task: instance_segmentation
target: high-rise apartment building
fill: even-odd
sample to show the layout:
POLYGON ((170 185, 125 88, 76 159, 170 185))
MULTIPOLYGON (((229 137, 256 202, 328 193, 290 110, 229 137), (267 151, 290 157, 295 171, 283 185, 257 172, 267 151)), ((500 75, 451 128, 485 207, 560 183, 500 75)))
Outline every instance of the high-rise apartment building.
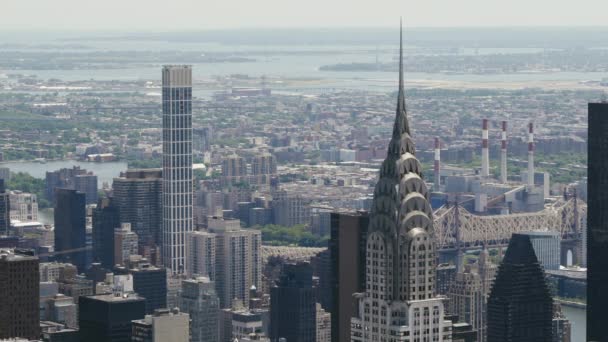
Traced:
POLYGON ((151 315, 146 315, 144 319, 136 320, 132 321, 132 342, 190 342, 190 320, 188 314, 179 312, 179 309, 158 309, 151 315))
POLYGON ((374 193, 366 244, 366 292, 358 295, 358 309, 351 321, 351 340, 355 342, 362 341, 431 341, 440 342, 452 340, 452 322, 445 319, 444 298, 435 295, 436 258, 436 245, 431 207, 429 202, 430 194, 422 177, 422 166, 415 156, 415 151, 406 112, 401 48, 398 100, 392 138, 389 144, 387 156, 381 167, 374 193))
POLYGON ((112 198, 104 198, 99 201, 96 208, 92 210, 93 260, 100 263, 105 269, 111 269, 114 265, 114 235, 115 229, 120 227, 120 223, 119 210, 112 198))
POLYGON ((316 338, 316 313, 315 292, 312 281, 312 266, 308 263, 299 263, 297 264, 284 264, 280 277, 275 286, 271 288, 271 304, 270 308, 271 318, 271 326, 270 337, 272 341, 277 341, 281 338, 285 338, 287 341, 300 342, 315 342, 316 338))
POLYGON ((85 194, 86 202, 88 204, 93 204, 97 202, 98 193, 97 186, 97 177, 85 169, 81 169, 79 166, 75 166, 71 169, 65 168, 51 172, 46 172, 46 197, 54 204, 56 203, 55 190, 58 188, 73 189, 85 194))
POLYGON ((129 257, 132 255, 137 255, 138 251, 138 238, 137 234, 132 231, 130 223, 122 223, 120 227, 114 230, 114 265, 127 265, 129 261, 129 257))
POLYGON ((513 234, 503 260, 500 266, 488 300, 487 311, 487 337, 489 342, 550 342, 552 338, 551 332, 552 328, 553 302, 550 290, 547 284, 543 270, 536 256, 528 235, 520 234, 513 234))
POLYGON ((85 252, 86 242, 86 203, 85 194, 72 189, 55 189, 56 203, 54 212, 55 232, 55 252, 62 252, 55 257, 57 261, 72 263, 77 267, 79 272, 84 272, 86 265, 86 256, 85 252))
POLYGON ((587 296, 587 341, 603 341, 608 340, 608 329, 606 329, 605 311, 608 306, 608 293, 605 288, 608 283, 608 102, 590 103, 588 107, 588 181, 587 193, 588 199, 587 224, 588 229, 587 238, 587 281, 588 285, 587 296))
POLYGON ((11 191, 9 195, 10 205, 10 212, 11 220, 18 220, 23 222, 32 221, 38 221, 38 204, 37 197, 35 194, 20 192, 22 191, 11 191))
POLYGON ((239 300, 245 303, 249 303, 249 291, 252 285, 257 288, 261 287, 262 266, 261 249, 261 231, 254 229, 241 229, 239 220, 210 217, 208 221, 209 232, 216 234, 216 264, 215 268, 216 286, 222 308, 231 307, 233 299, 239 300))
POLYGON ((216 235, 205 231, 194 231, 188 233, 186 237, 186 247, 188 270, 188 275, 192 277, 195 276, 201 276, 208 277, 210 280, 215 281, 216 274, 215 270, 216 264, 216 235))
POLYGON ((542 265, 544 270, 560 270, 561 246, 561 236, 559 232, 539 231, 534 231, 532 232, 528 232, 522 233, 529 236, 531 242, 538 260, 542 265))
POLYGON ((303 197, 300 195, 290 195, 283 191, 278 191, 273 196, 272 206, 274 221, 274 223, 278 225, 289 227, 301 224, 309 224, 311 220, 312 214, 310 206, 311 200, 303 197))
POLYGON ((185 273, 186 264, 185 245, 186 233, 193 230, 193 211, 192 149, 192 66, 180 65, 163 66, 162 73, 162 97, 163 177, 162 202, 163 213, 162 218, 162 233, 161 235, 163 264, 175 273, 185 273))
MULTIPOLYGON (((343 342, 350 341, 351 319, 355 313, 354 306, 353 294, 365 291, 366 240, 369 223, 369 214, 363 211, 347 213, 332 213, 329 245, 330 263, 329 282, 331 297, 329 306, 324 308, 331 312, 332 341, 343 342)), ((325 284, 326 280, 320 279, 321 284, 325 284)))
POLYGON ((114 202, 119 212, 121 222, 126 223, 130 223, 132 231, 137 234, 139 241, 138 243, 141 255, 150 258, 148 250, 153 249, 160 245, 160 241, 162 206, 162 187, 163 183, 162 174, 162 169, 133 169, 122 173, 120 177, 114 178, 113 183, 113 190, 114 202))
POLYGON ((179 308, 190 315, 191 323, 191 342, 219 341, 219 299, 215 290, 215 284, 206 277, 197 277, 199 278, 188 280, 184 280, 182 284, 182 288, 179 299, 179 308))
POLYGON ((37 257, 23 253, 18 250, 6 249, 0 249, 0 340, 17 337, 36 340, 39 338, 40 331, 39 322, 39 300, 40 296, 39 289, 39 262, 37 257))
POLYGON ((222 176, 221 180, 223 186, 233 185, 242 182, 247 182, 247 164, 245 158, 234 155, 229 157, 222 160, 222 176))
POLYGON ((9 231, 10 227, 10 199, 8 191, 6 191, 5 183, 5 179, 0 179, 0 236, 8 236, 9 231))
POLYGON ((84 297, 79 297, 79 318, 80 340, 90 342, 131 342, 132 332, 132 321, 145 318, 145 300, 134 294, 124 294, 116 293, 114 294, 108 294, 84 297))

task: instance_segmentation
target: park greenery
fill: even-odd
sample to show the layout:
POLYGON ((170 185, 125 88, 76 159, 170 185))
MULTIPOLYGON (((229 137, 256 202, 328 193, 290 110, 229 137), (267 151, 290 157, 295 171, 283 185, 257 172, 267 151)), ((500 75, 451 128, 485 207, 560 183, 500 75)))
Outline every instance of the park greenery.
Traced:
POLYGON ((262 239, 266 245, 283 246, 317 247, 326 247, 330 236, 318 236, 313 234, 307 229, 305 225, 297 225, 292 227, 288 227, 277 225, 266 225, 264 226, 257 226, 254 228, 262 230, 262 239))
POLYGON ((7 189, 12 190, 18 190, 24 192, 35 194, 37 197, 39 210, 40 209, 51 207, 51 203, 46 199, 45 194, 45 180, 33 177, 29 173, 21 172, 16 173, 12 173, 10 179, 6 185, 7 189))

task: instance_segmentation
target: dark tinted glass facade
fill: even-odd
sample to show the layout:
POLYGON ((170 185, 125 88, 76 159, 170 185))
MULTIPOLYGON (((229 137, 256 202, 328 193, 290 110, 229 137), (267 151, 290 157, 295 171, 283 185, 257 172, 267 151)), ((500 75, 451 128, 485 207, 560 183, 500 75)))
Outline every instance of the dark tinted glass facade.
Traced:
POLYGON ((123 298, 120 296, 112 298, 115 295, 105 295, 101 296, 79 297, 79 318, 80 340, 90 342, 105 342, 109 341, 118 342, 131 342, 132 328, 132 320, 142 319, 145 315, 145 301, 141 298, 123 298))
POLYGON ((608 305, 608 177, 608 103, 589 103, 588 108, 588 204, 587 264, 588 268, 587 279, 587 341, 608 341, 608 334, 606 312, 608 305))
POLYGON ((545 279, 544 271, 537 259, 528 235, 518 234, 513 234, 503 261, 500 266, 487 304, 487 340, 493 342, 552 342, 552 335, 553 302, 550 291, 545 279))
POLYGON ((354 306, 353 293, 365 292, 366 243, 369 220, 368 212, 358 212, 354 213, 331 213, 331 228, 329 246, 330 254, 332 297, 332 306, 325 309, 331 312, 331 319, 332 341, 346 342, 350 340, 350 333, 351 319, 355 313, 354 306))
POLYGON ((56 203, 54 212, 55 232, 55 251, 60 253, 54 258, 59 261, 73 264, 78 268, 78 272, 84 272, 86 268, 86 255, 85 251, 86 243, 86 199, 85 194, 71 189, 56 189, 55 193, 56 199, 56 203))
POLYGON ((284 264, 281 276, 275 287, 271 288, 271 331, 270 336, 272 341, 279 341, 279 338, 284 338, 288 341, 299 342, 315 342, 316 338, 316 308, 315 291, 312 284, 312 266, 308 263, 300 263, 296 264, 284 264))
POLYGON ((117 207, 108 199, 101 199, 93 212, 92 222, 93 234, 93 260, 100 263, 105 269, 111 269, 114 265, 114 229, 120 227, 119 212, 117 207))

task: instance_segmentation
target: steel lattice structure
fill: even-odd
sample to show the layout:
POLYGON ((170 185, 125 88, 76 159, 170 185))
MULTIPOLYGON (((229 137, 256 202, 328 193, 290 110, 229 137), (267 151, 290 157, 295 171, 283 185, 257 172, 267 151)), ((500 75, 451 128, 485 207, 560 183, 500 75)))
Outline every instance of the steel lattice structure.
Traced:
POLYGON ((512 233, 535 230, 555 231, 560 233, 563 239, 580 239, 586 216, 587 204, 573 196, 566 200, 560 200, 538 212, 503 215, 491 215, 485 216, 475 215, 458 205, 445 205, 436 210, 434 214, 434 223, 438 249, 452 249, 481 247, 485 243, 489 246, 507 245, 512 233))

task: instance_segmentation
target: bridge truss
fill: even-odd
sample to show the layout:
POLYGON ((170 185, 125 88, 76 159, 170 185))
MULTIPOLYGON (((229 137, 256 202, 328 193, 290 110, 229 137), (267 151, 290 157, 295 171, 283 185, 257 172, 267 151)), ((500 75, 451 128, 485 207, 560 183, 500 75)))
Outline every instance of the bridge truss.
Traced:
POLYGON ((456 204, 445 205, 436 210, 434 214, 434 222, 435 232, 438 243, 437 248, 440 250, 480 248, 484 243, 489 247, 507 245, 512 233, 536 230, 559 232, 564 240, 581 240, 582 230, 586 228, 586 220, 587 204, 576 197, 557 201, 543 210, 538 212, 509 214, 510 215, 490 215, 484 216, 472 214, 464 208, 456 204))

